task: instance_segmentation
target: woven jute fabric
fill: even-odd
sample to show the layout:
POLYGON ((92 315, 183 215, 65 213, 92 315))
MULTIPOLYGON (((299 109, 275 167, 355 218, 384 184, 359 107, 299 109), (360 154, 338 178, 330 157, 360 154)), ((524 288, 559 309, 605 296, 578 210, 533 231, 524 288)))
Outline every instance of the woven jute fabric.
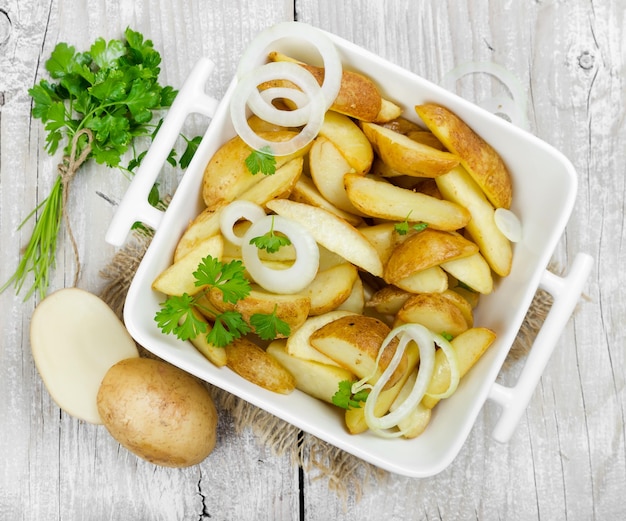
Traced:
MULTIPOLYGON (((329 489, 345 500, 349 499, 358 500, 370 484, 380 485, 389 476, 387 472, 311 435, 303 432, 273 415, 219 388, 207 384, 220 413, 229 415, 232 421, 223 423, 233 426, 233 435, 239 435, 246 429, 251 429, 258 441, 277 455, 283 456, 288 455, 294 466, 301 466, 310 476, 327 481, 329 489)), ((105 286, 100 296, 122 320, 126 294, 136 271, 149 245, 151 238, 149 234, 135 233, 125 246, 118 251, 100 274, 105 280, 105 286)), ((552 296, 539 289, 505 362, 505 366, 525 358, 551 306, 552 296)), ((142 356, 155 358, 153 354, 139 345, 142 356)), ((551 271, 557 271, 556 267, 550 266, 551 271)), ((224 437, 230 434, 222 433, 224 437)))

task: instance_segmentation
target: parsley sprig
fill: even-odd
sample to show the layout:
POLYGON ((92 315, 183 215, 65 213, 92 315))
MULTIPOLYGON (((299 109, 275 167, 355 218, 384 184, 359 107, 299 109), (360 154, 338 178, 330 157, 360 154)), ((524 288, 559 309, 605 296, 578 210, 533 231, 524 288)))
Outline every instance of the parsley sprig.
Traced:
POLYGON ((356 393, 352 393, 352 382, 348 380, 339 381, 338 390, 332 397, 332 403, 339 407, 347 410, 355 408, 361 408, 361 404, 366 401, 369 391, 366 389, 361 390, 356 393))
POLYGON ((276 253, 281 247, 291 245, 291 240, 287 237, 283 235, 277 235, 274 231, 274 216, 272 214, 270 230, 263 235, 250 239, 249 243, 256 246, 259 249, 263 249, 270 253, 276 253))
POLYGON ((195 285, 203 289, 193 297, 186 293, 180 296, 171 296, 161 304, 154 318, 163 333, 173 334, 183 341, 191 339, 205 333, 207 341, 218 347, 224 347, 236 339, 254 331, 262 340, 273 340, 279 334, 289 337, 290 331, 289 325, 277 316, 277 305, 271 314, 256 313, 246 322, 241 313, 235 310, 219 312, 207 305, 206 293, 213 287, 221 291, 224 302, 235 304, 249 295, 251 290, 250 284, 244 275, 243 263, 237 259, 224 264, 210 255, 203 259, 194 273, 195 285), (214 322, 209 332, 206 322, 198 316, 200 312, 213 317, 214 322))
MULTIPOLYGON (((137 138, 144 137, 151 141, 163 120, 156 115, 160 110, 170 107, 177 93, 171 86, 162 86, 159 82, 161 55, 143 35, 129 28, 124 32, 124 39, 106 41, 99 37, 86 52, 80 52, 66 43, 58 43, 44 65, 51 79, 43 79, 28 91, 33 101, 32 115, 43 122, 46 133, 45 149, 51 156, 61 148, 66 162, 74 148, 74 157, 80 157, 83 151, 88 151, 82 163, 92 159, 100 164, 118 168, 131 175, 141 162, 146 152, 137 153, 135 146, 137 138), (122 166, 122 157, 129 151, 133 155, 127 167, 122 166)), ((57 178, 48 195, 26 218, 19 228, 32 218, 36 220, 30 240, 12 277, 0 289, 0 293, 13 284, 19 294, 28 275, 32 273, 34 279, 25 299, 37 291, 43 299, 47 291, 50 271, 55 265, 57 241, 63 209, 64 184, 57 178)), ((184 138, 187 146, 177 163, 182 169, 187 167, 200 141, 198 137, 191 139, 184 138)), ((150 198, 151 202, 160 201, 156 185, 150 198)), ((176 151, 171 152, 168 161, 176 167, 176 151)))
POLYGON ((400 235, 406 235, 411 229, 418 232, 422 231, 428 227, 428 223, 423 222, 413 223, 409 222, 409 218, 411 213, 410 211, 404 221, 395 224, 394 227, 395 231, 400 235))

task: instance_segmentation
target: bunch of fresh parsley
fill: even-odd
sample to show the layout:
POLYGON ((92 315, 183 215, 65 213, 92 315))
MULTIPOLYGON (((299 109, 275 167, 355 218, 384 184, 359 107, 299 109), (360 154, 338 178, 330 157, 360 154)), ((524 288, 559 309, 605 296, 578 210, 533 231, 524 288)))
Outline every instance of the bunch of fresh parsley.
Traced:
MULTIPOLYGON (((170 107, 177 93, 173 88, 159 83, 161 57, 151 41, 144 39, 143 35, 129 28, 125 31, 123 40, 98 38, 86 52, 77 52, 74 47, 64 43, 58 43, 44 66, 52 80, 43 79, 29 91, 33 101, 32 115, 43 122, 47 134, 45 148, 51 156, 63 145, 63 154, 68 158, 74 145, 76 158, 90 145, 90 151, 85 160, 94 159, 97 163, 119 168, 130 173, 140 164, 145 152, 136 154, 135 139, 143 136, 152 139, 162 120, 156 113, 170 107), (126 168, 121 165, 122 158, 130 150, 133 156, 126 168), (88 129, 93 137, 90 143, 82 129, 88 129)), ((57 235, 59 231, 63 209, 62 199, 63 186, 58 175, 48 197, 30 213, 20 227, 32 217, 36 216, 36 221, 30 241, 13 276, 0 289, 0 293, 13 283, 18 294, 29 273, 33 273, 34 281, 26 296, 28 299, 37 289, 43 298, 47 292, 50 270, 55 264, 57 235)), ((188 139, 183 136, 187 146, 178 163, 184 169, 189 163, 201 138, 188 139)), ((160 199, 156 186, 149 200, 154 204, 160 199)), ((176 152, 172 151, 167 160, 176 167, 176 152)))
POLYGON ((163 333, 173 334, 183 341, 191 339, 205 333, 207 341, 215 346, 224 347, 236 339, 254 331, 262 340, 273 340, 277 335, 290 336, 290 326, 276 315, 276 305, 272 314, 255 313, 246 322, 240 312, 233 310, 219 312, 207 306, 207 299, 203 298, 212 287, 221 291, 223 302, 234 304, 248 296, 251 290, 250 283, 245 277, 245 270, 241 261, 237 259, 224 264, 214 257, 208 256, 203 258, 197 269, 193 274, 196 287, 202 287, 201 291, 192 296, 186 293, 181 296, 171 296, 160 304, 160 308, 154 318, 163 333), (206 321, 198 317, 197 313, 210 316, 214 322, 210 330, 206 321))

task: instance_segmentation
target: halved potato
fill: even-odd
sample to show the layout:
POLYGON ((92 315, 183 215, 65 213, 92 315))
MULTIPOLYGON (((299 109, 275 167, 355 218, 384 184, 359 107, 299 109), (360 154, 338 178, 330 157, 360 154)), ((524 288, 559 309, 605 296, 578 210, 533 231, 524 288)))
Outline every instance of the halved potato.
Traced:
POLYGON ((371 143, 374 150, 385 163, 395 170, 403 174, 421 177, 436 177, 448 171, 459 164, 459 158, 449 152, 440 150, 418 142, 404 135, 378 124, 362 122, 361 127, 364 133, 371 143))
POLYGON ((209 255, 221 261, 223 250, 223 238, 219 233, 201 241, 190 251, 186 255, 175 262, 165 270, 159 274, 152 284, 152 288, 155 290, 171 296, 179 296, 186 293, 192 296, 201 291, 204 287, 195 285, 196 280, 193 274, 197 269, 203 258, 209 255))
POLYGON ((354 206, 366 215, 401 222, 407 219, 411 222, 426 222, 430 228, 440 230, 457 230, 464 227, 470 221, 470 213, 462 206, 454 202, 443 200, 421 193, 396 186, 377 178, 352 174, 345 174, 344 181, 348 197, 354 206))
POLYGON ((253 285, 249 295, 233 304, 223 300, 223 295, 220 289, 213 287, 208 291, 208 298, 212 305, 220 312, 235 310, 241 313, 243 319, 249 324, 251 316, 257 313, 268 314, 276 313, 278 317, 287 323, 292 331, 296 331, 305 321, 308 315, 311 303, 308 297, 296 294, 273 294, 253 285))
POLYGON ((403 305, 396 315, 396 321, 395 325, 399 325, 403 323, 417 323, 426 327, 437 334, 445 333, 455 337, 469 328, 465 315, 453 300, 444 296, 439 293, 430 293, 428 294, 420 294, 411 296, 403 305))
MULTIPOLYGON (((388 326, 378 319, 361 315, 352 315, 336 319, 316 330, 310 337, 310 342, 313 347, 345 368, 360 378, 368 378, 368 383, 375 383, 388 365, 398 344, 397 338, 393 339, 381 355, 378 367, 376 362, 381 345, 391 330, 388 326)), ((400 363, 384 387, 386 389, 393 387, 402 377, 406 371, 408 362, 405 352, 400 363)))
POLYGON ((319 244, 341 256, 348 261, 376 276, 381 276, 383 272, 383 265, 374 246, 353 226, 335 215, 323 209, 301 203, 297 203, 286 199, 277 199, 267 203, 268 208, 278 214, 291 219, 299 223, 307 229, 319 244))
POLYGON ((253 383, 270 391, 282 394, 290 394, 295 388, 295 379, 292 374, 273 357, 264 350, 246 338, 238 338, 225 347, 227 362, 227 366, 240 376, 253 383))
POLYGON ((495 224, 494 215, 495 209, 485 196, 481 189, 464 168, 460 166, 436 180, 439 189, 445 198, 463 205, 471 215, 471 221, 466 225, 466 230, 479 247, 481 253, 494 272, 502 277, 510 273, 512 262, 512 249, 510 241, 506 238, 495 224))
POLYGON ((417 272, 439 265, 444 262, 472 255, 478 251, 478 246, 458 233, 441 231, 427 228, 420 232, 413 234, 396 247, 385 267, 384 278, 386 282, 393 284, 417 272))
POLYGON ((272 341, 265 351, 275 359, 293 375, 296 388, 311 396, 332 404, 332 398, 339 388, 339 383, 343 381, 353 381, 357 378, 349 371, 336 365, 329 365, 296 357, 287 352, 285 339, 272 341))
POLYGON ((309 315, 312 316, 323 314, 333 310, 347 300, 351 293, 355 282, 358 277, 358 272, 356 267, 350 263, 346 262, 323 271, 319 271, 313 280, 301 293, 310 299, 310 304, 309 315))
MULTIPOLYGON (((357 215, 341 210, 329 202, 319 191, 312 179, 307 176, 301 176, 296 183, 289 198, 295 202, 302 203, 322 208, 330 212, 343 219, 350 224, 354 226, 359 226, 363 224, 363 218, 357 215)), ((342 188, 343 186, 343 175, 342 177, 342 188)))
POLYGON ((450 110, 437 104, 428 103, 414 107, 416 112, 426 125, 448 149, 460 158, 461 163, 484 192, 491 203, 496 207, 510 208, 512 198, 512 182, 510 174, 499 154, 460 118, 450 110))

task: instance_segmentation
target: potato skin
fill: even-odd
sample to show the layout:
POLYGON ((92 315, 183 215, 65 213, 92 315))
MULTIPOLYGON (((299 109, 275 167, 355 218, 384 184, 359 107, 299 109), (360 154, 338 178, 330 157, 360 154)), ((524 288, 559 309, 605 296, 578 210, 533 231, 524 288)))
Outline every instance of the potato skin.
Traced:
POLYGON ((135 358, 120 361, 109 369, 102 381, 97 397, 98 411, 105 426, 113 438, 128 450, 146 461, 166 467, 186 467, 200 463, 211 453, 216 443, 217 412, 213 401, 207 389, 191 375, 165 362, 146 358, 135 358))

